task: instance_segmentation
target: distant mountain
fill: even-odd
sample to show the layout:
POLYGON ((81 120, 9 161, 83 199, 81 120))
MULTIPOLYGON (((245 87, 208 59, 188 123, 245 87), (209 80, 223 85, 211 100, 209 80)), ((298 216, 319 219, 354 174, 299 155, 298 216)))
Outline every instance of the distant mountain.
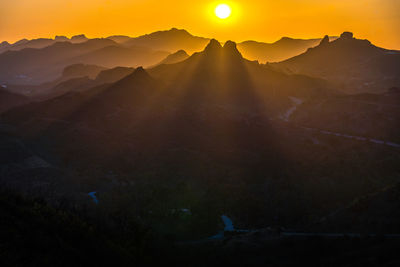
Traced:
MULTIPOLYGON (((162 50, 172 52, 180 50, 184 50, 190 53, 198 52, 204 49, 210 39, 201 37, 194 36, 185 30, 173 28, 166 31, 160 31, 134 38, 127 36, 110 36, 108 38, 118 43, 128 45, 136 45, 148 47, 157 50, 162 50)), ((265 43, 253 41, 246 41, 238 44, 238 48, 245 58, 252 60, 257 60, 261 62, 274 62, 281 61, 300 54, 306 51, 307 49, 318 45, 322 39, 294 39, 285 37, 274 43, 265 43)), ((338 37, 330 37, 332 41, 338 37)))
POLYGON ((189 56, 184 50, 180 50, 176 52, 167 56, 167 57, 157 64, 157 65, 162 64, 172 64, 180 62, 188 58, 189 56))
POLYGON ((108 67, 125 66, 131 67, 141 65, 149 66, 157 63, 168 55, 168 52, 157 51, 144 47, 123 47, 111 40, 107 39, 91 39, 86 42, 81 43, 59 42, 47 47, 39 49, 24 49, 17 51, 8 51, 0 54, 0 83, 5 84, 39 84, 57 79, 65 67, 72 64, 88 64, 108 67))
POLYGON ((112 40, 115 42, 121 44, 126 42, 132 39, 132 37, 121 35, 112 35, 114 36, 110 36, 106 38, 112 40))
POLYGON ((201 37, 194 36, 189 33, 186 30, 173 28, 166 31, 159 31, 134 38, 124 42, 125 45, 130 46, 134 45, 137 46, 142 46, 150 48, 157 50, 167 51, 172 53, 181 49, 191 53, 203 50, 209 41, 209 39, 201 37))
POLYGON ((55 36, 54 40, 57 42, 65 42, 71 40, 65 36, 55 36))
POLYGON ((117 81, 131 74, 135 70, 134 68, 124 67, 117 67, 111 69, 105 70, 99 73, 96 78, 96 81, 101 84, 106 83, 112 83, 117 81))
POLYGON ((0 53, 7 50, 10 46, 10 43, 6 42, 8 41, 4 41, 0 43, 0 53))
POLYGON ((354 38, 352 33, 346 32, 337 40, 331 42, 323 41, 319 46, 310 49, 306 52, 300 55, 273 65, 289 73, 299 73, 324 78, 334 83, 345 92, 353 93, 372 92, 384 92, 388 88, 400 85, 400 51, 387 50, 382 48, 376 47, 367 40, 361 40, 354 38))
POLYGON ((63 69, 62 76, 64 80, 69 78, 86 76, 93 79, 97 77, 98 74, 102 71, 106 70, 106 68, 95 65, 78 64, 74 64, 69 66, 63 69))
MULTIPOLYGON (((279 62, 298 55, 305 52, 309 48, 317 46, 321 41, 323 39, 295 39, 284 37, 283 38, 274 43, 267 43, 252 41, 246 41, 238 44, 238 48, 241 52, 245 58, 252 60, 257 60, 262 63, 269 62, 279 62)), ((338 37, 330 37, 331 41, 338 37)))
POLYGON ((72 43, 80 43, 85 42, 89 40, 84 34, 79 34, 81 35, 76 35, 71 37, 71 39, 70 39, 72 43))
POLYGON ((168 52, 155 50, 147 47, 137 46, 123 47, 119 45, 111 45, 90 52, 79 56, 73 59, 74 61, 79 62, 84 62, 87 64, 91 64, 103 66, 110 68, 116 67, 118 66, 127 67, 150 66, 155 64, 170 54, 168 52))
POLYGON ((14 43, 15 44, 10 44, 6 42, 3 42, 0 46, 0 53, 4 52, 8 50, 16 51, 21 50, 27 48, 43 48, 52 45, 57 42, 65 42, 80 43, 85 42, 89 40, 85 35, 77 35, 79 36, 74 36, 70 39, 64 36, 57 36, 56 35, 54 39, 46 38, 41 38, 29 40, 25 39, 23 39, 14 43))
POLYGON ((6 46, 0 46, 0 53, 1 53, 8 50, 14 50, 12 51, 20 50, 26 48, 41 48, 54 44, 56 41, 52 39, 44 38, 40 38, 38 39, 28 40, 24 39, 17 42, 13 44, 9 44, 6 46))

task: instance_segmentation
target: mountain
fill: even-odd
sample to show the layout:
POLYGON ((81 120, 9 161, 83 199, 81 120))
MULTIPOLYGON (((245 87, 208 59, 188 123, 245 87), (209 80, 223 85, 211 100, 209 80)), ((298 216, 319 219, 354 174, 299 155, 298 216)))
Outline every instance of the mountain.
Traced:
MULTIPOLYGON (((143 46, 172 53, 179 50, 184 50, 191 54, 203 50, 209 41, 211 39, 194 36, 185 30, 173 28, 166 31, 159 31, 149 34, 133 38, 128 36, 110 36, 108 38, 118 43, 128 45, 126 46, 134 45, 143 46)), ((309 48, 316 46, 320 43, 321 39, 294 39, 285 37, 274 43, 265 43, 253 41, 246 41, 238 44, 238 48, 245 58, 252 60, 257 60, 261 62, 274 62, 281 61, 300 54, 304 52, 309 48)), ((335 37, 330 37, 331 41, 337 38, 335 37)))
POLYGON ((388 88, 400 85, 400 51, 387 50, 382 48, 376 47, 367 40, 361 40, 354 38, 352 33, 344 32, 338 40, 330 42, 322 42, 319 46, 310 49, 305 53, 279 63, 272 65, 289 73, 299 73, 324 78, 336 84, 338 88, 346 92, 352 93, 375 92, 384 92, 388 88))
POLYGON ((71 40, 65 36, 55 36, 54 40, 57 42, 65 42, 71 40))
POLYGON ((367 139, 379 140, 396 144, 400 144, 400 133, 398 125, 400 125, 400 88, 393 88, 383 93, 373 94, 369 93, 346 95, 316 99, 311 101, 307 101, 297 108, 296 112, 291 117, 292 121, 299 125, 322 130, 329 134, 338 134, 345 135, 348 139, 352 136, 367 139))
POLYGON ((224 101, 237 97, 239 101, 240 96, 245 97, 241 99, 251 98, 255 101, 268 101, 262 105, 269 108, 280 105, 280 100, 286 101, 289 95, 307 97, 320 94, 328 93, 327 86, 322 80, 314 79, 305 76, 297 75, 286 75, 273 69, 245 59, 237 49, 236 43, 229 41, 222 47, 220 43, 212 39, 203 52, 194 54, 184 61, 170 65, 162 65, 149 69, 149 73, 177 91, 180 90, 191 90, 193 95, 197 92, 206 96, 210 94, 210 101, 214 101, 222 96, 216 96, 219 94, 224 94, 224 101), (176 89, 181 87, 185 87, 182 89, 176 89))
POLYGON ((107 69, 106 68, 95 65, 78 64, 74 64, 69 66, 65 67, 62 73, 62 76, 64 80, 69 78, 76 77, 81 77, 86 76, 93 79, 102 71, 107 69))
MULTIPOLYGON (((191 142, 200 136, 199 128, 203 134, 204 149, 212 149, 212 146, 218 146, 223 151, 229 147, 228 140, 223 140, 227 130, 246 125, 253 120, 261 122, 278 115, 292 105, 289 96, 309 98, 332 93, 323 81, 298 75, 287 75, 275 71, 257 63, 244 59, 233 42, 228 42, 222 47, 218 41, 212 39, 203 52, 196 53, 184 61, 175 64, 161 65, 146 71, 140 67, 135 70, 120 68, 101 72, 95 80, 100 80, 109 75, 120 78, 126 76, 113 84, 102 86, 101 92, 94 95, 93 91, 81 89, 87 87, 82 85, 78 94, 76 89, 70 90, 68 94, 57 98, 57 105, 53 105, 54 99, 32 105, 24 111, 13 111, 29 116, 32 123, 40 119, 34 109, 44 107, 47 115, 55 121, 68 121, 70 130, 77 129, 71 133, 79 140, 89 138, 92 149, 98 148, 94 141, 108 142, 112 137, 113 141, 108 148, 112 152, 126 141, 137 144, 144 151, 151 148, 168 146, 176 142, 182 142, 182 146, 197 146, 201 143, 191 142), (68 106, 68 116, 57 117, 58 112, 52 112, 52 106, 58 110, 61 106, 68 106), (209 126, 216 127, 216 132, 206 132, 209 126), (80 125, 86 125, 85 129, 93 129, 80 131, 80 125), (96 132, 108 133, 105 135, 97 135, 96 132), (70 107, 80 107, 74 111, 70 107), (73 105, 70 101, 77 101, 73 105)), ((249 145, 254 148, 258 139, 259 145, 265 142, 260 135, 265 129, 258 133, 256 129, 265 127, 253 125, 252 133, 255 137, 250 140, 240 140, 240 149, 250 149, 241 146, 249 145)), ((38 129, 41 123, 37 122, 33 128, 38 129)), ((45 127, 44 131, 51 131, 52 127, 45 127)), ((61 134, 57 128, 55 135, 61 134)), ((74 83, 73 79, 66 83, 74 83)), ((24 124, 24 128, 32 124, 24 124)), ((64 84, 57 87, 64 88, 64 84)), ((268 136, 272 133, 263 133, 268 136)))
MULTIPOLYGON (((267 43, 252 41, 246 41, 238 44, 238 48, 241 52, 245 58, 252 60, 257 60, 260 62, 277 62, 285 60, 298 55, 304 52, 308 49, 316 46, 320 43, 322 39, 295 39, 287 37, 284 37, 279 40, 273 43, 267 43)), ((332 40, 336 39, 336 37, 328 37, 332 40)))
POLYGON ((155 50, 147 47, 135 46, 123 47, 119 45, 110 45, 74 58, 74 61, 79 62, 84 62, 87 64, 91 64, 104 66, 110 68, 116 67, 118 66, 127 67, 150 66, 155 64, 165 57, 170 54, 168 52, 155 50))
POLYGON ((184 50, 180 50, 176 52, 167 56, 167 57, 157 64, 157 65, 164 64, 172 64, 180 62, 188 58, 189 56, 184 50))
POLYGON ((6 51, 0 55, 0 83, 5 84, 39 84, 57 79, 61 75, 62 71, 66 66, 79 63, 110 67, 123 66, 154 65, 166 56, 169 53, 154 50, 143 47, 123 47, 111 40, 107 39, 91 39, 86 42, 81 43, 59 42, 47 47, 39 49, 28 48, 17 51, 6 51))
POLYGON ((28 48, 17 51, 7 51, 1 54, 0 55, 0 80, 2 83, 19 84, 40 84, 40 83, 53 80, 60 76, 63 69, 67 66, 76 63, 86 63, 74 59, 82 55, 101 48, 116 44, 112 41, 107 39, 93 39, 83 43, 73 44, 69 42, 59 42, 47 47, 39 49, 28 48))
POLYGON ((126 42, 132 39, 133 38, 128 36, 122 35, 112 35, 114 36, 110 36, 106 38, 112 40, 115 42, 121 44, 126 42))
POLYGON ((81 35, 76 35, 71 37, 71 39, 70 39, 72 43, 80 43, 85 42, 89 40, 84 34, 79 34, 81 35))
POLYGON ((23 39, 14 43, 15 44, 10 44, 6 42, 3 42, 0 46, 0 53, 10 50, 15 51, 21 50, 27 48, 43 48, 55 44, 53 43, 62 42, 67 42, 78 43, 85 42, 89 40, 86 36, 82 35, 77 35, 79 36, 74 36, 70 39, 64 36, 57 36, 56 35, 54 39, 46 38, 41 38, 29 40, 25 39, 23 39))
MULTIPOLYGON (((125 207, 121 212, 135 218, 139 216, 144 225, 151 225, 154 232, 187 240, 202 240, 224 228, 220 221, 221 214, 227 214, 239 229, 257 229, 272 225, 302 231, 333 211, 347 206, 359 197, 379 190, 397 181, 399 156, 398 149, 386 145, 348 138, 342 132, 340 136, 323 134, 324 129, 307 127, 304 122, 314 123, 318 116, 325 117, 324 126, 343 126, 359 105, 363 107, 355 120, 367 121, 372 113, 396 104, 397 88, 392 89, 385 95, 368 95, 350 96, 338 93, 324 80, 296 74, 285 74, 270 66, 247 60, 242 56, 234 42, 228 41, 222 46, 217 40, 211 40, 205 49, 178 63, 161 65, 148 69, 116 68, 100 72, 96 79, 114 77, 118 81, 87 87, 80 85, 59 96, 14 108, 0 114, 0 123, 14 129, 10 142, 2 139, 1 158, 9 162, 1 169, 14 188, 25 187, 28 182, 53 199, 59 194, 63 199, 73 199, 90 209, 88 192, 98 192, 100 204, 93 209, 104 207, 107 217, 125 207), (17 165, 9 158, 10 151, 18 157, 23 143, 47 162, 52 162, 54 172, 46 172, 46 179, 42 178, 43 168, 33 171, 17 165), (174 212, 182 207, 190 209, 192 216, 176 216, 174 212), (377 105, 371 112, 362 114, 372 103, 377 105), (346 111, 341 113, 342 103, 346 104, 346 111), (12 140, 15 148, 8 146, 12 140), (58 173, 65 173, 63 180, 58 173)), ((382 114, 390 120, 390 111, 378 114, 373 121, 377 129, 384 129, 377 123, 382 114)), ((329 45, 325 39, 322 45, 329 45)))
POLYGON ((124 67, 116 67, 111 69, 105 70, 101 72, 97 75, 96 80, 97 81, 101 84, 104 83, 113 83, 127 76, 132 73, 135 69, 134 68, 124 67))
POLYGON ((0 53, 7 50, 10 46, 11 44, 6 41, 4 41, 0 43, 0 53))
POLYGON ((54 80, 37 85, 5 85, 9 91, 24 95, 36 101, 57 97, 69 92, 79 92, 87 90, 91 87, 113 83, 121 79, 130 74, 134 71, 134 68, 124 67, 119 67, 108 69, 94 65, 74 64, 64 68, 62 75, 54 80))
POLYGON ((20 50, 26 48, 42 48, 51 45, 55 43, 55 40, 47 38, 37 38, 39 39, 28 40, 24 39, 17 42, 13 44, 9 44, 6 46, 0 46, 0 53, 1 53, 8 50, 15 50, 13 51, 20 50))
POLYGON ((29 98, 25 97, 25 96, 7 91, 5 87, 0 87, 0 113, 1 113, 9 109, 14 107, 21 106, 28 103, 30 101, 29 98))
POLYGON ((210 39, 201 37, 194 36, 185 30, 173 28, 166 31, 159 31, 134 38, 133 38, 123 43, 127 46, 142 46, 150 48, 157 50, 167 51, 171 53, 182 49, 190 53, 201 51, 206 46, 210 39))

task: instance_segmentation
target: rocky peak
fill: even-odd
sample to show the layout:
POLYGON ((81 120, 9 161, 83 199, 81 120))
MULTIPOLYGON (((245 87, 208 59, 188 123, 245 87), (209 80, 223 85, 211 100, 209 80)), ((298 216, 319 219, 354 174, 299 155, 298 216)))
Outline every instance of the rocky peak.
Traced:
POLYGON ((353 39, 353 33, 349 32, 344 32, 340 35, 340 39, 348 40, 349 39, 353 39))
POLYGON ((225 53, 226 53, 230 55, 234 55, 242 57, 241 56, 241 54, 237 48, 237 44, 234 42, 229 40, 229 41, 226 42, 223 47, 225 53))
POLYGON ((65 41, 69 41, 69 39, 65 36, 55 36, 54 40, 58 42, 65 41))
POLYGON ((330 40, 328 35, 325 35, 325 36, 321 41, 319 45, 319 46, 323 46, 330 43, 330 40))
POLYGON ((209 52, 218 51, 222 48, 221 44, 215 39, 211 39, 209 43, 206 47, 204 51, 207 53, 209 52))
POLYGON ((72 36, 71 41, 74 42, 83 42, 89 39, 83 34, 79 35, 72 36))

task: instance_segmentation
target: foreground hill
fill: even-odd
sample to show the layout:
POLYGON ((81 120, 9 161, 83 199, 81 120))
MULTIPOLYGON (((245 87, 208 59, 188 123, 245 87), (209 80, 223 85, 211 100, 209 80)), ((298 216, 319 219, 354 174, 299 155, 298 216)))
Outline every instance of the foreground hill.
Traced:
POLYGON ((315 47, 300 55, 273 65, 290 73, 300 73, 323 78, 328 80, 334 83, 344 91, 352 93, 375 92, 383 92, 391 87, 400 85, 400 52, 388 50, 374 46, 367 40, 361 40, 353 38, 353 34, 348 32, 342 34, 340 38, 332 42, 326 37, 319 46, 315 47))

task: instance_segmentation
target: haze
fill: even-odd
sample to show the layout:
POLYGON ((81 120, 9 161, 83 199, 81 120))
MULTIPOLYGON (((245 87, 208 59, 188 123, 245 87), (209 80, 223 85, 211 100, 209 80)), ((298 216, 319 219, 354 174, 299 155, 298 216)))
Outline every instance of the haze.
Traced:
POLYGON ((335 1, 317 0, 286 0, 274 1, 270 0, 224 1, 191 1, 175 0, 171 1, 139 0, 55 0, 5 0, 0 2, 0 40, 6 40, 12 42, 22 38, 52 37, 56 35, 71 35, 83 33, 91 37, 98 37, 119 34, 134 36, 154 31, 173 27, 184 28, 197 35, 211 36, 221 40, 231 39, 238 41, 250 39, 269 42, 274 41, 283 36, 302 38, 320 37, 326 34, 333 35, 338 35, 345 30, 356 32, 359 37, 371 40, 375 44, 388 48, 400 49, 400 36, 398 26, 400 22, 400 2, 396 0, 365 0, 357 1, 339 0, 335 1), (229 20, 222 22, 217 20, 213 14, 213 8, 220 3, 226 3, 232 6, 233 10, 232 16, 229 20))

